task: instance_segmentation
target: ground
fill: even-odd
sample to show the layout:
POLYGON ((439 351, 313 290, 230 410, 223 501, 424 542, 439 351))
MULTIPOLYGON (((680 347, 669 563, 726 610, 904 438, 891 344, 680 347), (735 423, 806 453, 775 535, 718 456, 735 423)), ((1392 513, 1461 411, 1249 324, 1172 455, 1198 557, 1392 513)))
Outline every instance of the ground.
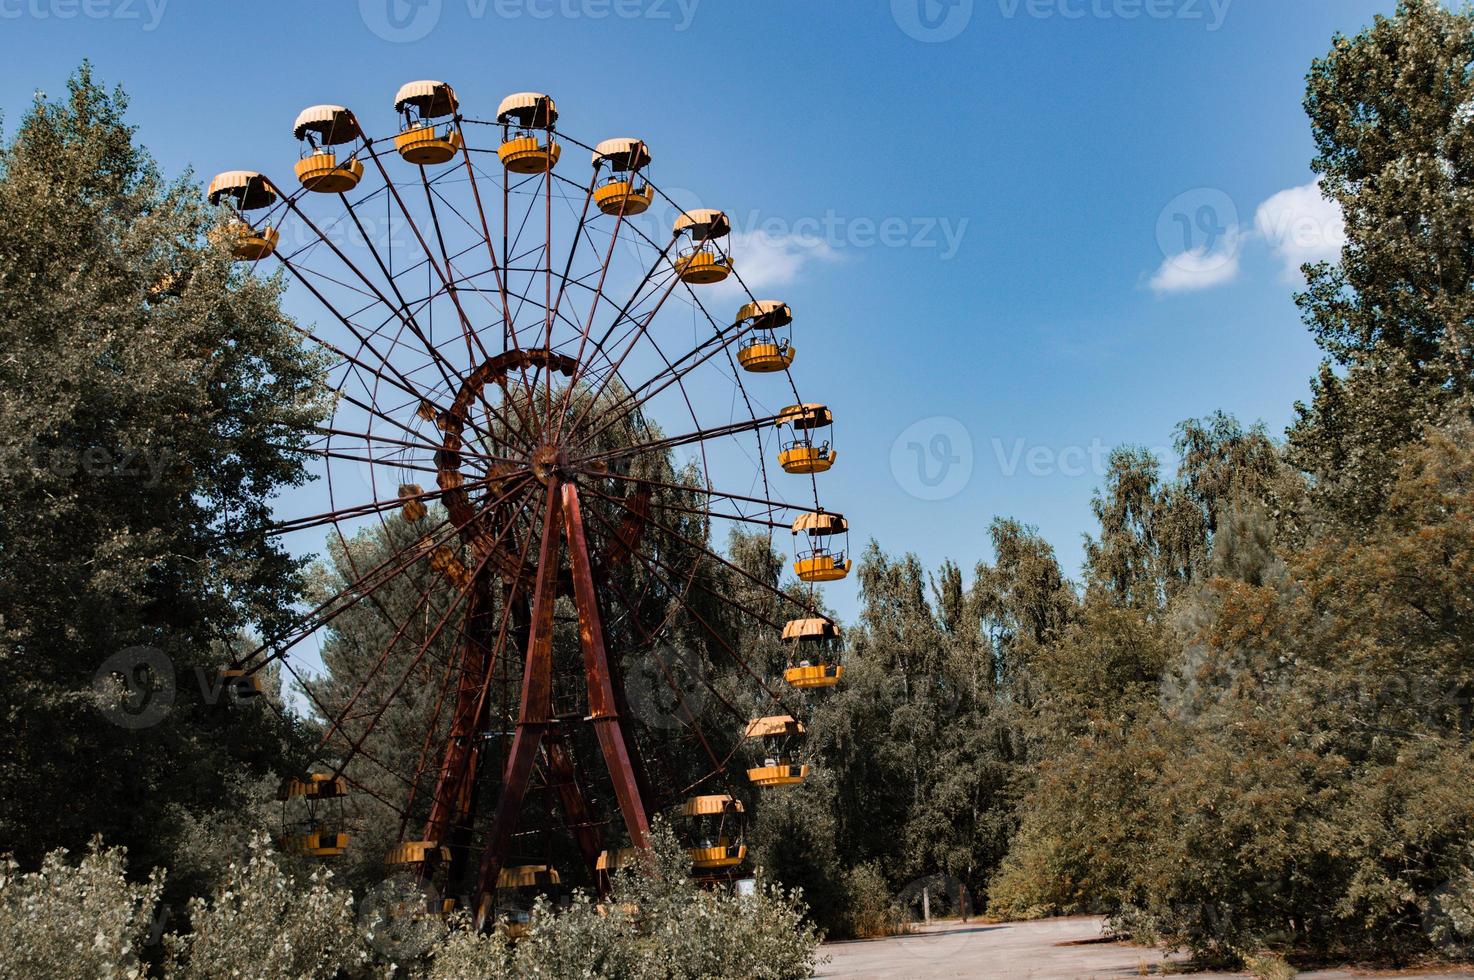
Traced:
MULTIPOLYGON (((933 980, 937 978, 985 978, 989 980, 1104 980, 1162 973, 1163 957, 1154 951, 1118 943, 1102 942, 1102 921, 1094 917, 1077 917, 1018 923, 948 923, 929 927, 916 934, 877 940, 826 944, 820 951, 832 958, 817 971, 818 978, 883 978, 887 980, 933 980)), ((1380 974, 1337 970, 1301 973, 1302 980, 1339 980, 1383 976, 1445 980, 1474 980, 1474 972, 1380 974)), ((1245 974, 1197 973, 1194 980, 1236 980, 1245 974)))

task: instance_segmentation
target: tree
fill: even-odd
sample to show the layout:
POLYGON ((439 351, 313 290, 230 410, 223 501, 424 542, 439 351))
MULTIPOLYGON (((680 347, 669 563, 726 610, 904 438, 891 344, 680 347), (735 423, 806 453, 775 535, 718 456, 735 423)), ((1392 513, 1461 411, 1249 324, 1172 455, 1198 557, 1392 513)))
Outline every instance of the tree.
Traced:
POLYGON ((1468 12, 1451 12, 1436 0, 1401 0, 1393 18, 1378 16, 1372 27, 1353 38, 1337 35, 1330 52, 1311 66, 1305 103, 1317 149, 1313 164, 1323 192, 1342 209, 1348 237, 1338 262, 1306 266, 1307 288, 1296 300, 1327 360, 1313 383, 1310 402, 1299 404, 1289 440, 1295 462, 1314 477, 1325 507, 1346 520, 1367 520, 1381 508, 1392 477, 1391 453, 1452 413, 1469 414, 1474 383, 1474 153, 1474 79, 1466 69, 1474 55, 1474 20, 1468 12))
POLYGON ((1133 703, 1130 687, 1116 687, 1089 662, 1063 656, 1045 675, 1079 699, 1104 688, 1114 724, 1089 725, 1056 742, 1025 805, 1023 824, 993 894, 994 909, 1007 915, 1096 909, 1111 913, 1118 929, 1225 960, 1243 960, 1264 947, 1330 957, 1404 959, 1461 936, 1456 911, 1467 906, 1474 808, 1463 788, 1474 778, 1470 736, 1474 635, 1474 456, 1469 423, 1457 423, 1395 453, 1385 508, 1367 524, 1345 525, 1322 518, 1309 541, 1286 549, 1261 507, 1231 512, 1220 521, 1211 558, 1192 587, 1179 593, 1162 624, 1124 628, 1109 618, 1087 636, 1093 647, 1159 649, 1167 663, 1158 697, 1143 677, 1133 703))
POLYGON ((53 845, 79 846, 95 833, 126 846, 143 867, 159 862, 177 811, 202 812, 237 803, 241 786, 274 766, 293 727, 277 721, 261 700, 238 704, 218 685, 218 670, 244 627, 274 622, 300 593, 296 562, 260 530, 270 522, 272 495, 306 480, 302 440, 325 409, 317 361, 298 345, 294 324, 279 309, 280 283, 247 275, 206 238, 216 219, 188 178, 166 182, 125 121, 126 97, 103 89, 84 63, 59 101, 40 96, 0 155, 0 447, 0 686, 8 735, 0 762, 0 836, 31 866, 53 845))

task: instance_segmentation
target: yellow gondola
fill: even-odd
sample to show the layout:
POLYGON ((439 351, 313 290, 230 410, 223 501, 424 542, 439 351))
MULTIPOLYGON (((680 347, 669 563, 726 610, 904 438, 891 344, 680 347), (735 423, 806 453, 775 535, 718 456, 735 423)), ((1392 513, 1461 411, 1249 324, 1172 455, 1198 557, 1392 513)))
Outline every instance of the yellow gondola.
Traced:
POLYGON ((390 849, 385 859, 386 864, 394 866, 423 864, 433 860, 448 861, 450 856, 449 848, 444 847, 433 841, 410 841, 401 843, 390 849))
POLYGON ((212 205, 230 204, 237 215, 221 231, 235 258, 250 261, 257 261, 273 254, 279 242, 279 233, 269 225, 258 227, 245 218, 246 212, 268 208, 278 199, 276 190, 264 176, 255 171, 228 171, 215 176, 208 185, 207 198, 212 205))
POLYGON ((723 211, 712 209, 699 209, 682 213, 673 224, 673 233, 678 240, 684 235, 688 242, 678 250, 674 265, 677 275, 687 284, 712 284, 725 280, 732 271, 732 262, 724 243, 731 231, 730 221, 723 211))
POLYGON ((792 311, 786 303, 774 300, 761 300, 747 303, 739 310, 735 326, 749 334, 739 348, 737 358, 744 370, 756 373, 769 373, 787 370, 792 365, 796 351, 786 330, 792 324, 792 311))
POLYGON ((796 760, 796 751, 806 736, 806 728, 791 716, 781 715, 755 719, 746 726, 745 739, 757 741, 761 747, 761 765, 747 769, 748 780, 759 787, 778 787, 801 783, 808 773, 808 766, 796 760))
POLYGON ((709 871, 729 869, 739 865, 746 859, 747 849, 743 839, 744 807, 740 800, 724 794, 692 797, 676 810, 674 815, 678 823, 678 836, 682 838, 695 871, 709 871))
POLYGON ((498 151, 498 157, 507 171, 520 174, 533 174, 549 172, 556 166, 561 154, 561 147, 552 136, 558 113, 553 98, 542 93, 522 92, 508 96, 500 103, 496 119, 503 127, 503 141, 498 151))
POLYGON ((639 852, 638 848, 629 847, 602 851, 596 860, 596 871, 607 873, 634 865, 638 858, 639 852))
POLYGON ((646 211, 653 201, 654 189, 644 180, 642 171, 651 161, 651 155, 647 145, 641 140, 629 138, 615 138, 600 142, 593 152, 593 164, 596 170, 607 163, 610 172, 594 189, 594 204, 606 215, 637 215, 646 211))
POLYGON ((792 530, 794 536, 804 535, 804 540, 797 543, 794 569, 800 580, 809 583, 835 581, 847 577, 852 564, 846 556, 848 549, 848 523, 842 515, 820 510, 802 514, 793 521, 792 530), (842 539, 840 547, 835 547, 836 539, 842 539))
POLYGON ((345 797, 348 792, 346 779, 340 776, 335 777, 324 773, 313 773, 305 780, 290 778, 283 781, 278 791, 278 799, 283 801, 298 797, 319 800, 345 797))
POLYGON ((221 690, 229 689, 236 697, 241 699, 258 697, 264 695, 264 687, 259 675, 259 670, 248 670, 244 668, 222 668, 220 675, 221 690))
POLYGON ((345 777, 322 773, 312 773, 306 779, 288 778, 280 784, 277 796, 283 804, 283 829, 278 841, 280 847, 286 852, 315 857, 337 857, 346 851, 350 838, 344 829, 342 801, 349 793, 345 777), (289 808, 300 807, 300 816, 289 820, 289 808))
POLYGON ((795 688, 804 689, 830 687, 836 685, 843 677, 844 667, 839 661, 842 641, 838 627, 828 618, 815 617, 787 621, 781 634, 789 649, 789 666, 785 669, 784 680, 795 688))
POLYGON ((304 189, 320 193, 345 193, 355 188, 363 177, 363 164, 351 154, 347 160, 339 162, 334 147, 355 143, 363 134, 353 113, 341 105, 319 105, 307 108, 300 113, 294 125, 294 135, 302 144, 302 156, 294 169, 304 189))
POLYGON ((833 415, 823 404, 809 403, 787 407, 779 414, 776 424, 782 434, 780 440, 779 464, 784 471, 793 474, 813 474, 825 472, 832 467, 837 458, 837 452, 832 448, 829 436, 832 432, 833 415))
POLYGON ((300 834, 284 836, 279 842, 281 849, 286 852, 310 857, 336 857, 346 852, 350 839, 349 835, 341 831, 319 829, 300 834))
POLYGON ((408 83, 401 87, 395 97, 395 109, 402 117, 401 131, 395 138, 395 149, 406 162, 422 166, 440 165, 451 161, 462 148, 462 140, 454 117, 460 106, 450 85, 440 81, 422 80, 408 83))
POLYGON ((524 937, 530 929, 531 912, 538 896, 556 891, 562 883, 558 871, 547 865, 525 865, 501 869, 497 880, 495 900, 495 916, 509 938, 516 939, 524 937))

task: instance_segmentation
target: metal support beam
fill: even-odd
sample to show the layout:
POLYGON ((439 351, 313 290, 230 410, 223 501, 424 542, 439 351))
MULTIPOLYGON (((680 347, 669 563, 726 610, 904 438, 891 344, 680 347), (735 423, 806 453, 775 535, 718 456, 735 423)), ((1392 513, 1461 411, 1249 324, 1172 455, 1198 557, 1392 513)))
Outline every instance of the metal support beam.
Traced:
POLYGON ((542 740, 552 720, 551 693, 553 619, 562 536, 560 530, 561 493, 557 479, 549 482, 534 591, 532 617, 527 646, 518 722, 503 777, 500 795, 483 855, 474 899, 477 928, 486 929, 493 925, 495 910, 495 890, 520 813, 542 740))
POLYGON ((608 768, 615 792, 632 844, 639 848, 649 848, 649 818, 637 776, 634 756, 623 726, 605 644, 577 487, 568 482, 561 489, 564 521, 568 540, 575 601, 579 613, 580 635, 588 684, 590 717, 608 768))

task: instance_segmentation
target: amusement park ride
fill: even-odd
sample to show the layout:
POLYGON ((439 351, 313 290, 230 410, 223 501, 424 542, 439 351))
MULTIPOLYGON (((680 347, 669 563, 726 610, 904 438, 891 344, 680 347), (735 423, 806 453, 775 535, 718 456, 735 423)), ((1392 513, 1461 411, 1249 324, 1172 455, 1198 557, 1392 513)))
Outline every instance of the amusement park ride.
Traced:
MULTIPOLYGON (((560 131, 554 99, 531 91, 506 97, 491 120, 470 118, 447 83, 418 80, 397 92, 398 133, 374 139, 347 107, 320 104, 302 111, 293 128, 302 150, 290 183, 256 171, 223 172, 209 184, 209 200, 229 212, 219 231, 238 260, 280 270, 312 300, 323 322, 301 332, 330 359, 334 408, 305 451, 321 463, 329 509, 271 525, 271 536, 329 528, 352 562, 351 539, 396 521, 412 528, 411 543, 353 571, 349 584, 230 665, 231 676, 259 692, 258 672, 277 660, 292 674, 291 651, 393 585, 431 580, 408 615, 379 608, 392 635, 350 696, 328 705, 303 684, 326 726, 315 770, 282 786, 286 849, 330 859, 351 846, 341 807, 361 791, 396 814, 401 833, 384 858, 467 903, 483 928, 574 873, 600 885, 648 846, 652 817, 664 811, 683 837, 696 878, 734 880, 746 859, 740 786, 785 787, 804 781, 802 709, 785 707, 842 680, 840 630, 820 612, 812 584, 783 589, 712 548, 713 524, 791 530, 799 582, 826 583, 848 575, 847 521, 819 505, 819 477, 835 463, 830 408, 797 397, 790 306, 751 297, 729 250, 731 223, 721 210, 679 210, 649 177, 652 151, 640 138, 585 144, 560 131), (629 654, 654 649, 675 624, 704 638, 702 653, 748 685, 754 718, 702 677, 733 722, 711 732, 697 709, 676 711, 698 764, 664 772, 631 712, 622 669, 629 654), (367 745, 394 699, 423 683, 435 685, 414 771, 398 771, 367 745), (755 662, 724 624, 740 620, 780 634, 788 653, 775 670, 755 662), (636 219, 664 200, 676 216, 668 232, 636 219), (702 290, 730 279, 738 297, 716 310, 702 290), (589 152, 593 169, 568 176, 572 148, 589 152), (790 504, 770 484, 770 477, 809 499, 790 504), (661 311, 691 314, 683 334, 661 311), (746 750, 752 764, 744 774, 730 763, 746 750), (558 829, 562 852, 543 842, 558 829), (553 866, 573 855, 583 869, 553 866)), ((692 698, 656 659, 676 700, 692 698)))

